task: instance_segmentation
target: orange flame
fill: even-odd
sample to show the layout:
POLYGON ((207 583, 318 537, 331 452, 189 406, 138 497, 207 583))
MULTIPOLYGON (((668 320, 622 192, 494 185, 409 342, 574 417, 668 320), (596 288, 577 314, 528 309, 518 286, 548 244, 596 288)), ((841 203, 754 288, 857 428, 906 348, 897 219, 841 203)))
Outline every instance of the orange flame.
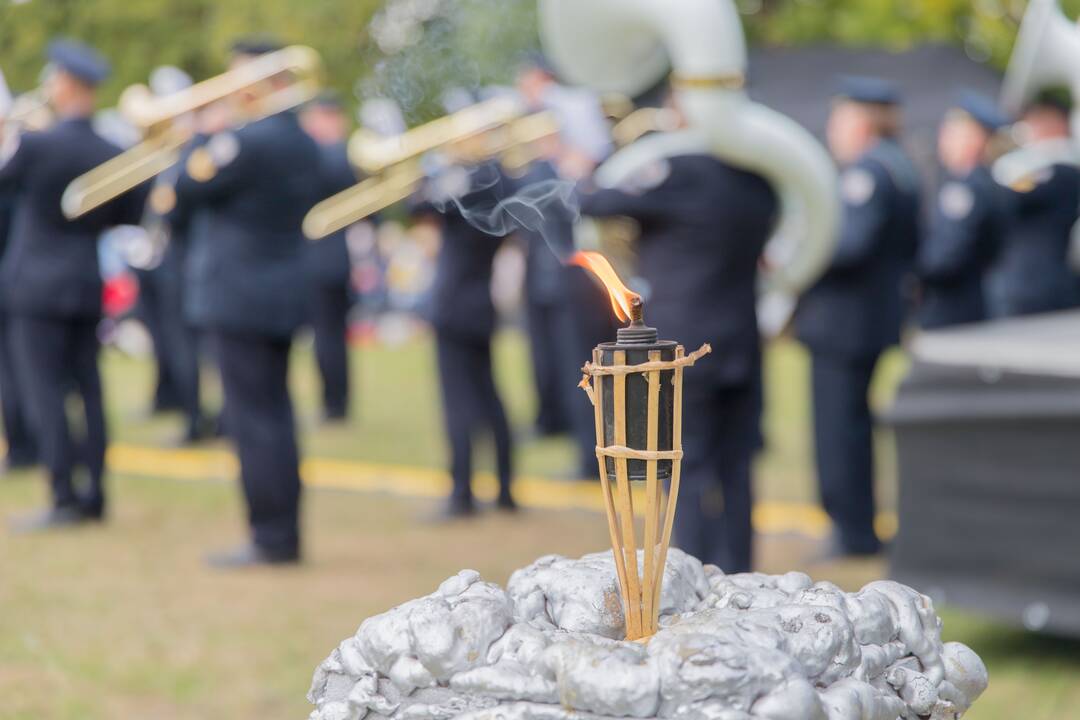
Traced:
POLYGON ((569 264, 576 265, 590 271, 603 283, 609 294, 613 310, 618 318, 624 322, 630 321, 633 314, 632 307, 641 305, 641 296, 627 288, 620 279, 608 259, 598 252, 584 251, 577 251, 569 260, 569 264))

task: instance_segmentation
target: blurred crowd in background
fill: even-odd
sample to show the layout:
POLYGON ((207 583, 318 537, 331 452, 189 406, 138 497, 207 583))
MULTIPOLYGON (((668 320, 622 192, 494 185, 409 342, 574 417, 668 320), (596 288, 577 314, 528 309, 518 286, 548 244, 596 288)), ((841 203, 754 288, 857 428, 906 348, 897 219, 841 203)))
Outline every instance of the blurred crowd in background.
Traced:
MULTIPOLYGON (((366 27, 387 59, 374 65, 353 123, 352 100, 326 90, 270 114, 251 110, 262 100, 248 88, 185 114, 194 128, 171 167, 99 207, 60 214, 69 182, 136 144, 141 134, 121 112, 95 111, 110 63, 88 44, 62 39, 36 46, 47 58, 40 93, 9 98, 10 117, 21 102, 48 105, 55 118, 7 131, 1 176, 10 234, 2 264, 6 302, 5 421, 11 466, 44 462, 52 476, 53 506, 19 527, 40 530, 105 519, 105 432, 96 357, 101 339, 129 352, 153 352, 159 371, 153 407, 187 414, 186 444, 226 435, 237 447, 252 527, 251 541, 210 561, 225 567, 299 561, 299 457, 285 377, 293 333, 304 325, 313 330, 326 422, 345 420, 350 392, 346 340, 396 342, 433 327, 454 488, 442 516, 467 518, 478 510, 470 487, 474 439, 495 435, 500 510, 513 511, 513 439, 492 375, 491 338, 501 316, 529 332, 538 407, 535 435, 572 434, 583 479, 595 472, 594 416, 576 382, 594 344, 613 339, 615 326, 604 292, 572 260, 577 216, 633 219, 635 239, 595 241, 645 300, 648 320, 690 348, 709 341, 715 351, 687 378, 687 461, 676 534, 681 547, 732 572, 752 568, 751 461, 761 446, 761 319, 772 333, 791 331, 811 350, 817 472, 824 506, 837 528, 830 552, 842 557, 878 554, 883 546, 874 529, 872 419, 866 395, 879 359, 909 324, 935 328, 1080 306, 1073 233, 1080 208, 1080 176, 1070 129, 1071 97, 1060 87, 1031 88, 1021 106, 1004 109, 984 93, 956 87, 941 111, 935 179, 928 184, 904 145, 904 94, 887 76, 819 77, 819 106, 830 112, 824 139, 839 174, 840 223, 821 274, 782 301, 778 317, 757 317, 758 265, 786 201, 769 172, 701 152, 659 158, 606 185, 592 174, 613 151, 654 134, 709 124, 681 106, 682 95, 714 80, 667 78, 638 97, 618 100, 564 84, 548 58, 534 52, 515 55, 513 76, 498 84, 468 63, 449 68, 469 82, 441 87, 436 104, 419 81, 406 48, 440 49, 458 16, 439 14, 439 3, 389 3, 366 27), (442 160, 399 202, 312 243, 302 239, 300 226, 313 204, 362 180, 345 145, 355 123, 380 138, 396 138, 418 117, 459 113, 502 97, 553 116, 559 128, 522 167, 500 167, 493 157, 442 160), (223 417, 207 417, 198 397, 201 368, 216 364, 226 391, 223 417), (88 439, 75 443, 68 424, 66 397, 82 395, 88 439), (539 216, 524 222, 514 203, 539 216)), ((189 67, 141 68, 157 100, 191 92, 190 70, 208 68, 204 57, 189 67)), ((276 39, 254 35, 233 43, 228 72, 239 73, 285 51, 276 39)), ((289 71, 262 78, 272 90, 288 86, 289 71)), ((991 51, 972 29, 966 54, 991 51)))

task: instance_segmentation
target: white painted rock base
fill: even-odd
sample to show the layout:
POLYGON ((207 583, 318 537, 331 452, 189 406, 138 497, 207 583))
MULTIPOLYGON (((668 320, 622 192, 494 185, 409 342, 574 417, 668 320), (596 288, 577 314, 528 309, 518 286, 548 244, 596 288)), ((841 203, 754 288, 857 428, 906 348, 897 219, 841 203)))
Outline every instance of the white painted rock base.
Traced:
POLYGON ((409 720, 463 718, 467 720, 592 720, 611 717, 675 717, 708 720, 905 720, 958 718, 987 687, 987 670, 977 655, 961 643, 941 643, 939 620, 928 597, 897 583, 879 580, 852 594, 798 572, 777 576, 754 573, 730 576, 672 548, 666 570, 659 632, 646 643, 624 641, 623 616, 610 550, 574 560, 550 555, 513 574, 505 590, 468 569, 445 581, 436 592, 364 621, 316 670, 308 699, 316 706, 310 720, 409 720))

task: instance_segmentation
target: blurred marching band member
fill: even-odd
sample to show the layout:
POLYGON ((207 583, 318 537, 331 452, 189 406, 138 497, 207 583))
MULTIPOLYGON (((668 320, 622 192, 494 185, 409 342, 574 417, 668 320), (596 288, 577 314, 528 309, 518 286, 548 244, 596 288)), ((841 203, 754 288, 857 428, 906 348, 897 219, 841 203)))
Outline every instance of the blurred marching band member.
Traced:
MULTIPOLYGON (((523 230, 515 233, 525 241, 525 273, 523 294, 534 385, 538 410, 532 427, 536 435, 542 437, 558 435, 570 430, 569 412, 565 407, 563 390, 568 377, 562 372, 555 350, 560 346, 557 339, 561 304, 564 298, 561 282, 562 264, 550 249, 541 233, 523 230)), ((546 163, 534 163, 518 180, 524 184, 554 180, 556 176, 552 167, 546 163)), ((553 231, 563 233, 572 231, 572 221, 568 218, 553 231)))
MULTIPOLYGON (((210 565, 227 568, 298 561, 301 553, 299 519, 301 485, 293 409, 287 385, 288 362, 293 333, 304 320, 306 297, 301 218, 318 199, 321 177, 319 149, 301 128, 296 111, 281 112, 229 131, 230 113, 219 108, 201 117, 203 137, 189 153, 175 188, 178 205, 190 208, 192 237, 187 259, 186 313, 191 322, 212 335, 225 397, 225 427, 236 446, 252 539, 234 550, 208 557, 210 565)), ((272 42, 254 41, 235 44, 232 67, 278 48, 272 42)))
POLYGON ((827 125, 827 142, 842 171, 840 181, 842 216, 838 245, 827 273, 801 299, 796 318, 797 335, 811 353, 815 459, 821 498, 835 528, 830 555, 861 555, 878 553, 881 545, 874 529, 874 492, 873 423, 867 394, 877 362, 884 350, 898 342, 905 311, 902 284, 915 259, 919 219, 918 174, 898 142, 900 93, 887 81, 865 77, 844 77, 827 125))
MULTIPOLYGON (((322 382, 323 419, 327 421, 341 421, 347 418, 350 394, 347 334, 349 313, 352 301, 350 258, 346 240, 347 229, 343 229, 329 236, 308 244, 305 254, 309 296, 309 321, 313 329, 315 356, 322 382)), ((325 92, 305 107, 300 116, 302 128, 319 144, 322 185, 318 196, 328 197, 355 184, 357 178, 347 156, 348 119, 339 98, 333 92, 325 92)))
POLYGON ((103 519, 106 509, 105 468, 106 430, 97 360, 99 349, 97 327, 101 314, 102 288, 97 249, 97 235, 112 225, 138 223, 145 195, 140 188, 72 222, 61 214, 60 197, 71 180, 121 152, 96 134, 90 125, 96 102, 96 88, 109 74, 108 63, 92 48, 73 41, 57 40, 49 45, 46 93, 59 121, 50 130, 22 135, 15 151, 0 167, 0 187, 16 193, 15 219, 9 247, 0 270, 10 322, 10 338, 43 462, 49 471, 52 489, 52 508, 19 524, 18 529, 31 531, 103 519), (81 397, 86 421, 86 441, 78 446, 73 443, 66 413, 66 399, 72 391, 81 397), (85 465, 86 482, 75 482, 75 465, 85 465))
POLYGON ((761 351, 756 308, 756 287, 759 258, 773 228, 778 204, 774 191, 763 177, 731 166, 714 155, 685 155, 652 162, 619 188, 586 192, 581 199, 581 213, 595 217, 628 216, 640 225, 637 272, 647 284, 646 322, 693 349, 708 341, 714 349, 684 377, 684 416, 694 420, 684 425, 682 476, 675 530, 678 547, 730 573, 750 571, 752 563, 751 488, 752 456, 758 444, 761 351))
MULTIPOLYGON (((157 374, 151 406, 151 414, 180 409, 180 401, 169 363, 169 354, 164 336, 169 320, 166 316, 160 281, 170 272, 164 257, 155 257, 149 247, 135 258, 129 258, 129 266, 138 283, 139 291, 134 314, 145 327, 150 336, 157 374)), ((155 96, 165 95, 191 86, 191 78, 179 68, 163 66, 154 69, 150 74, 148 85, 155 96)), ((148 234, 147 246, 154 241, 153 235, 164 229, 160 213, 156 212, 155 205, 167 210, 163 196, 170 191, 173 183, 163 179, 154 183, 155 187, 167 186, 167 190, 151 193, 142 225, 148 234)))
POLYGON ((471 486, 473 449, 479 432, 490 431, 494 444, 499 491, 496 508, 512 512, 517 507, 511 492, 513 443, 505 409, 497 390, 492 363, 492 338, 498 322, 491 292, 493 261, 505 238, 480 231, 465 215, 471 208, 479 212, 490 211, 508 192, 500 169, 493 162, 477 166, 452 168, 428 181, 423 191, 424 199, 413 211, 427 222, 437 222, 442 238, 430 300, 428 315, 434 329, 444 421, 450 449, 451 495, 439 516, 447 519, 472 516, 477 510, 471 486))
POLYGON ((919 248, 918 270, 922 285, 920 324, 927 329, 985 320, 988 316, 985 300, 984 276, 995 259, 1003 236, 1012 220, 1009 194, 994 181, 990 172, 988 147, 994 135, 1008 123, 992 100, 971 91, 964 91, 946 115, 938 135, 938 158, 946 176, 938 192, 932 223, 919 248))
POLYGON ((573 471, 578 478, 597 479, 595 449, 596 445, 594 413, 592 405, 578 386, 581 376, 582 358, 590 358, 594 347, 615 337, 617 326, 609 309, 610 303, 606 291, 582 268, 574 266, 560 268, 562 296, 558 311, 556 343, 552 348, 562 368, 561 377, 571 382, 562 385, 563 404, 568 414, 571 434, 577 450, 577 468, 573 471))
MULTIPOLYGON (((132 267, 139 282, 138 317, 146 324, 154 345, 154 355, 159 369, 153 407, 155 411, 175 409, 184 413, 185 428, 179 444, 191 444, 203 439, 210 433, 201 409, 198 335, 183 315, 184 278, 183 278, 189 219, 177 205, 174 186, 181 170, 177 165, 154 179, 145 212, 143 224, 147 234, 146 262, 132 267)), ((150 74, 150 87, 155 95, 167 95, 190 86, 192 79, 176 67, 161 66, 150 74)))
MULTIPOLYGON (((31 429, 29 413, 18 377, 13 347, 9 339, 10 318, 1 292, 0 295, 0 413, 2 417, 6 453, 3 467, 4 471, 17 470, 33 466, 38 458, 37 444, 31 429)), ((0 259, 6 251, 12 227, 18 197, 16 192, 9 188, 0 188, 0 259)), ((5 92, 2 75, 0 75, 0 92, 5 92)), ((5 110, 0 110, 0 124, 2 121, 5 110)), ((4 142, 0 137, 0 148, 4 142)), ((4 155, 0 149, 0 159, 4 155)))
POLYGON ((587 176, 597 164, 608 156, 613 148, 609 129, 602 105, 595 93, 585 88, 567 86, 559 83, 550 64, 541 53, 531 53, 522 61, 516 81, 516 88, 530 108, 550 110, 556 115, 562 147, 558 160, 560 176, 577 179, 587 176))
MULTIPOLYGON (((595 345, 614 337, 614 327, 605 291, 580 267, 566 265, 559 259, 573 250, 573 215, 562 202, 544 203, 540 231, 524 229, 517 232, 526 242, 525 306, 538 409, 535 427, 539 435, 552 435, 569 431, 578 447, 577 477, 595 477, 595 432, 592 406, 577 387, 581 366, 595 345)), ((564 89, 556 83, 551 69, 542 55, 532 54, 525 60, 518 72, 517 89, 532 111, 551 110, 559 120, 560 132, 550 152, 530 166, 515 182, 518 188, 536 187, 541 183, 572 182, 580 179, 602 160, 611 147, 600 104, 586 91, 564 89)))
MULTIPOLYGON (((1062 161, 1023 178, 1014 185, 1015 222, 1010 224, 989 280, 992 314, 1001 317, 1046 312, 1072 307, 1080 303, 1076 275, 1070 270, 1068 259, 1071 233, 1080 215, 1080 168, 1062 161)), ((1024 136, 1022 147, 1071 143, 1069 124, 1069 103, 1054 92, 1043 92, 1023 112, 1014 131, 1024 136)))

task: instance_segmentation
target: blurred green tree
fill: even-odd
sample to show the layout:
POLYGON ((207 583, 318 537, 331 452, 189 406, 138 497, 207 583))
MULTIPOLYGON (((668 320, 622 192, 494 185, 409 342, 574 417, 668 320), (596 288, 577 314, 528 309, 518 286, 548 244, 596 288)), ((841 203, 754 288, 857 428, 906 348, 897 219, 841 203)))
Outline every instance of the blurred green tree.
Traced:
MULTIPOLYGON (((536 0, 219 0, 0 0, 0 66, 12 88, 25 91, 36 84, 48 38, 58 35, 77 37, 99 46, 113 63, 116 73, 104 89, 104 100, 111 103, 125 85, 145 81, 150 68, 164 63, 179 65, 200 80, 221 70, 229 42, 240 34, 269 33, 287 42, 306 43, 320 50, 327 68, 328 83, 351 99, 385 94, 401 101, 411 122, 442 113, 440 98, 446 88, 458 86, 469 89, 510 81, 516 56, 536 44, 536 0), (408 14, 424 19, 412 23, 408 14)), ((902 49, 927 40, 962 45, 972 58, 1004 67, 1027 0, 736 0, 752 42, 776 45, 833 42, 848 45, 873 45, 902 49)), ((1062 0, 1070 17, 1080 12, 1080 0, 1062 0)))
MULTIPOLYGON (((769 44, 798 44, 812 42, 834 42, 845 45, 864 46, 882 46, 902 50, 921 42, 948 42, 961 45, 972 59, 1003 68, 1007 62, 1020 20, 1027 5, 1027 0, 737 0, 751 38, 769 44)), ((1060 0, 1063 9, 1072 18, 1080 11, 1080 0, 1060 0)))
POLYGON ((305 43, 318 47, 326 66, 329 84, 350 96, 355 79, 363 72, 360 52, 369 20, 383 2, 376 0, 228 0, 29 0, 0 0, 0 66, 13 89, 26 90, 37 84, 47 42, 52 37, 60 35, 78 38, 96 46, 110 59, 115 73, 103 90, 104 101, 111 103, 126 85, 146 81, 149 71, 157 65, 173 64, 183 68, 199 80, 221 71, 230 42, 239 35, 270 34, 288 43, 305 43))

